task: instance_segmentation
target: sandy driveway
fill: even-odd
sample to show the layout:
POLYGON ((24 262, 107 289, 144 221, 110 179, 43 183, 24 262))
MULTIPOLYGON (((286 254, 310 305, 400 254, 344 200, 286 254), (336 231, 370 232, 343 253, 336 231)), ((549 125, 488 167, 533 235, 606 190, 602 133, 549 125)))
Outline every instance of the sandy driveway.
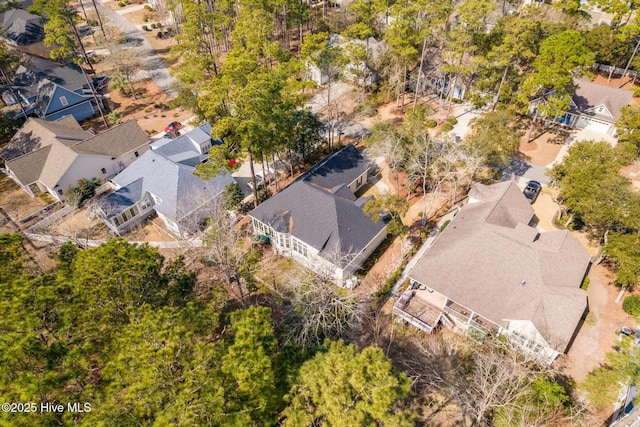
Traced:
POLYGON ((562 372, 579 382, 585 379, 587 374, 603 362, 606 353, 612 351, 616 341, 616 332, 623 325, 635 328, 636 324, 635 320, 624 312, 621 305, 614 303, 620 289, 608 284, 611 280, 607 269, 600 265, 592 267, 589 275, 590 283, 587 291, 589 308, 596 320, 595 325, 583 324, 567 355, 563 357, 565 366, 562 372))

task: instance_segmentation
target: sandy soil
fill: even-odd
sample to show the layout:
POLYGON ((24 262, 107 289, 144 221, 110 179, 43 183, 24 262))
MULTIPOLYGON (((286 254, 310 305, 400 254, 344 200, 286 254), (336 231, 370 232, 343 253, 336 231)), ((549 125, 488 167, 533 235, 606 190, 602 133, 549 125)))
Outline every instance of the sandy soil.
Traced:
POLYGON ((17 221, 49 205, 45 201, 38 197, 32 197, 26 193, 23 189, 13 182, 9 177, 4 174, 0 173, 0 205, 13 220, 17 221))
MULTIPOLYGON (((168 104, 173 98, 164 92, 151 80, 134 83, 137 99, 129 96, 124 96, 118 91, 111 91, 106 95, 109 99, 107 107, 110 110, 118 110, 124 114, 122 121, 135 119, 138 123, 150 136, 162 132, 167 125, 173 121, 185 122, 193 116, 191 112, 182 108, 171 109, 168 104)), ((160 29, 155 29, 151 31, 141 31, 166 66, 170 67, 174 62, 169 61, 169 51, 176 43, 174 38, 159 39, 156 35, 160 29)), ((153 13, 144 9, 127 12, 125 17, 133 23, 138 25, 162 22, 156 17, 152 17, 153 13), (142 22, 145 14, 151 17, 150 21, 146 23, 142 22)), ((83 127, 87 129, 92 127, 99 132, 106 128, 102 120, 99 116, 83 122, 83 127)), ((100 61, 93 64, 97 75, 110 75, 107 62, 100 61)), ((100 49, 90 35, 82 39, 86 45, 86 49, 100 49)), ((115 1, 104 4, 116 11, 131 9, 135 7, 134 3, 124 8, 120 8, 115 1)))
POLYGON ((526 161, 538 165, 545 166, 553 162, 558 154, 563 145, 566 140, 566 135, 559 134, 555 132, 546 132, 527 143, 526 139, 526 135, 520 140, 519 153, 521 158, 526 161))
POLYGON ((601 265, 592 267, 589 275, 590 283, 587 290, 590 312, 595 316, 596 322, 594 326, 583 324, 576 338, 569 351, 567 356, 562 356, 559 362, 564 365, 562 372, 579 382, 585 379, 587 374, 602 363, 607 352, 613 351, 616 340, 616 331, 625 325, 634 328, 637 322, 622 310, 621 304, 616 304, 615 300, 619 293, 619 289, 610 284, 612 280, 608 269, 601 265))
POLYGON ((634 163, 621 169, 621 174, 631 180, 633 187, 640 191, 640 161, 636 160, 634 163))

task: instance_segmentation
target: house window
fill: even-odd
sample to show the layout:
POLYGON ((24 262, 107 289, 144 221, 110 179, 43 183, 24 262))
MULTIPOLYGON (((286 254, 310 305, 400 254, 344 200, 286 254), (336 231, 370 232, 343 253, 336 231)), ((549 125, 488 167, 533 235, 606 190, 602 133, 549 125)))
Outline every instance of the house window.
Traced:
POLYGON ((67 106, 68 105, 68 101, 67 101, 65 96, 60 96, 59 98, 60 102, 63 106, 67 106))
POLYGON ((135 157, 139 157, 139 152, 137 151, 134 152, 135 157))
POLYGON ((121 216, 115 216, 113 220, 114 224, 118 227, 124 222, 121 216))
POLYGON ((294 238, 292 240, 292 245, 293 251, 294 251, 306 257, 308 256, 307 247, 305 244, 294 238))
POLYGON ((139 209, 135 206, 132 207, 121 214, 124 220, 124 222, 126 222, 130 220, 136 216, 139 215, 139 209))
POLYGON ((105 168, 102 168, 101 170, 103 174, 106 174, 107 172, 105 168))
POLYGON ((278 234, 278 245, 282 248, 290 249, 290 236, 286 234, 278 234))
POLYGON ((146 210, 149 206, 149 202, 147 198, 144 198, 141 202, 141 208, 142 210, 146 210))

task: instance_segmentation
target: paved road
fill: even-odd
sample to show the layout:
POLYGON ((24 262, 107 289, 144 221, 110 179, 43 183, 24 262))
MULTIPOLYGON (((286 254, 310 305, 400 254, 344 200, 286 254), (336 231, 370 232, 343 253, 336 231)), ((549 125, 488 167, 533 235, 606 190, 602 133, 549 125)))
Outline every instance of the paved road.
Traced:
MULTIPOLYGON (((144 36, 142 30, 127 20, 125 14, 120 14, 108 7, 98 4, 98 9, 105 22, 111 22, 122 31, 129 41, 125 46, 133 48, 137 50, 143 58, 148 58, 145 64, 145 69, 136 74, 135 79, 138 80, 149 78, 153 79, 162 90, 173 97, 177 96, 177 92, 171 88, 175 80, 169 73, 169 71, 144 36)), ((85 9, 90 9, 86 4, 85 9)))
POLYGON ((548 184, 552 180, 546 175, 547 167, 543 166, 532 164, 517 158, 510 158, 509 161, 510 164, 508 168, 504 173, 503 180, 514 179, 520 183, 530 180, 534 180, 538 181, 542 184, 548 184))

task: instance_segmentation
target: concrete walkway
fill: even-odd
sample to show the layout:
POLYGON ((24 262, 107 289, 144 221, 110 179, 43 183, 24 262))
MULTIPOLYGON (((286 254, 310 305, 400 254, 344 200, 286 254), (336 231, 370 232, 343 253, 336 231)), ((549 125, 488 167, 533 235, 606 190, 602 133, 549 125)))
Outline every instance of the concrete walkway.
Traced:
MULTIPOLYGON (((172 87, 176 80, 169 73, 163 62, 144 36, 142 30, 126 19, 123 15, 117 12, 126 13, 133 10, 133 8, 116 12, 108 7, 98 4, 98 9, 105 23, 110 22, 122 31, 128 41, 125 46, 131 48, 136 49, 142 58, 148 58, 144 64, 144 69, 137 73, 134 78, 137 81, 152 78, 156 84, 166 93, 173 97, 177 97, 177 93, 172 87)), ((84 5, 87 10, 94 9, 88 5, 84 5)))

